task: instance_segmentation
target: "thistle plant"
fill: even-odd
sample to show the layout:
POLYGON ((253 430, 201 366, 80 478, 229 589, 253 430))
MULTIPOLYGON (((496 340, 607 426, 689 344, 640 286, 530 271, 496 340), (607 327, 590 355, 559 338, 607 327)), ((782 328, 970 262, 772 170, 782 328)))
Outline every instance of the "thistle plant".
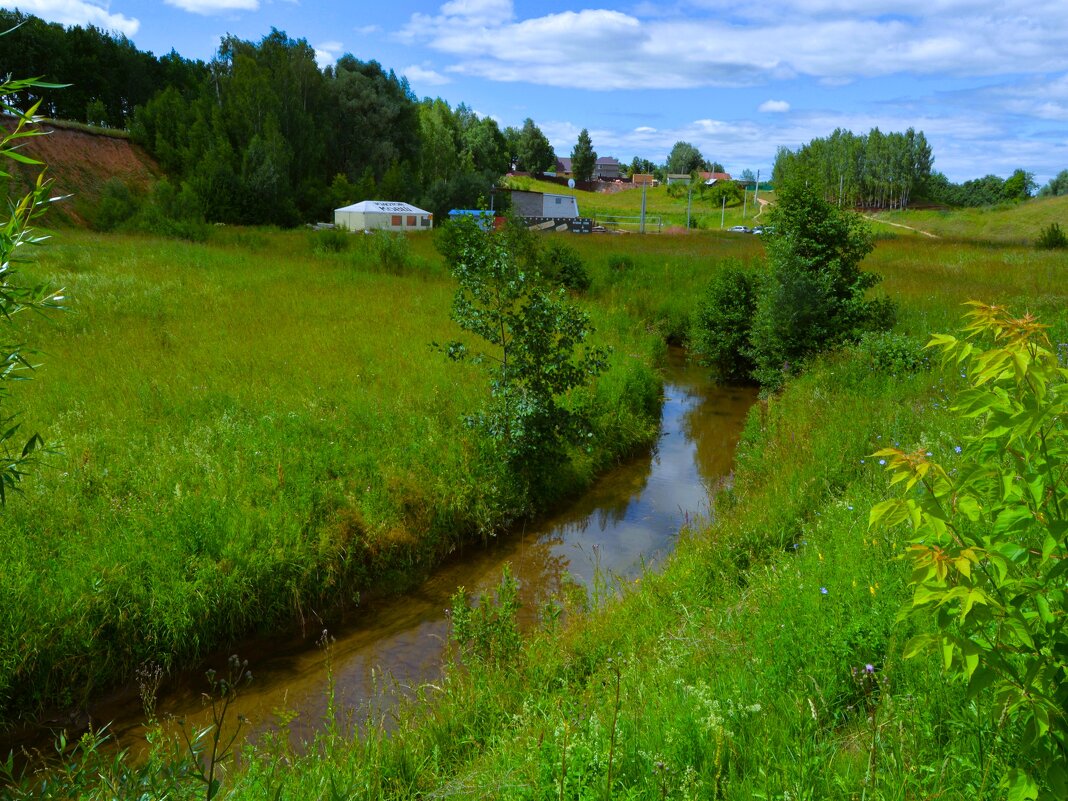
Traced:
POLYGON ((1000 772, 1000 784, 1011 800, 1068 798, 1068 628, 1065 624, 1068 570, 1068 369, 1060 365, 1044 327, 1030 314, 1015 318, 1003 307, 971 302, 963 337, 936 334, 927 345, 965 377, 968 385, 951 410, 976 422, 976 432, 953 451, 951 468, 933 459, 925 447, 912 452, 887 447, 874 455, 885 460, 893 485, 904 485, 904 494, 875 505, 870 514, 870 527, 887 527, 909 522, 913 531, 906 556, 913 564, 912 602, 902 615, 935 628, 915 636, 905 646, 906 659, 930 648, 937 652, 948 675, 965 683, 971 697, 990 699, 991 719, 1016 756, 1012 766, 984 766, 984 785, 1000 772))

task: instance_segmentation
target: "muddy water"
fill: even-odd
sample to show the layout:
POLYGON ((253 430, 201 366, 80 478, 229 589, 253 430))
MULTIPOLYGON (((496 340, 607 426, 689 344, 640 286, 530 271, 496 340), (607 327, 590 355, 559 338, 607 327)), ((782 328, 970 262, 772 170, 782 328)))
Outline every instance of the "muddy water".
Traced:
MULTIPOLYGON (((486 548, 468 548, 403 597, 388 598, 352 613, 352 623, 329 626, 330 654, 337 708, 344 721, 364 721, 369 714, 387 714, 393 698, 438 677, 448 631, 446 609, 458 585, 475 592, 496 586, 507 563, 518 580, 525 611, 536 610, 568 580, 593 588, 615 578, 629 579, 666 558, 681 526, 709 513, 709 491, 730 473, 735 446, 755 393, 749 389, 710 387, 705 371, 687 364, 681 351, 672 352, 665 373, 665 394, 660 435, 652 451, 613 470, 565 511, 494 541, 486 548)), ((277 727, 279 713, 286 709, 294 744, 311 739, 326 717, 327 681, 326 652, 315 644, 323 627, 309 623, 302 635, 255 641, 234 649, 248 660, 255 679, 239 696, 235 713, 246 716, 253 739, 277 727)), ((142 746, 144 712, 136 688, 130 688, 92 709, 94 726, 110 722, 110 731, 120 744, 137 752, 142 746)), ((161 689, 156 709, 160 718, 186 717, 192 721, 206 721, 201 694, 206 687, 202 672, 177 677, 161 689)), ((211 664, 223 672, 226 655, 219 655, 211 664)))

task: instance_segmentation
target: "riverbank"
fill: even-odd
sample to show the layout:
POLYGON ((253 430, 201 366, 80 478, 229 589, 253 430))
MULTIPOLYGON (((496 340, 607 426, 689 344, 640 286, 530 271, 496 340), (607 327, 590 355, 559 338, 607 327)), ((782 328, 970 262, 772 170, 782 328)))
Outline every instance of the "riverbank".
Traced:
MULTIPOLYGON (((454 288, 427 236, 415 237, 388 264, 362 246, 341 253, 317 252, 307 233, 220 229, 205 244, 67 231, 41 251, 35 278, 66 288, 74 311, 26 331, 47 359, 36 380, 19 388, 28 428, 42 431, 58 452, 4 511, 6 536, 0 544, 0 604, 7 616, 0 640, 0 717, 9 722, 49 716, 48 709, 77 710, 151 663, 171 672, 251 633, 276 631, 295 622, 313 630, 340 605, 357 603, 362 594, 403 590, 465 541, 485 539, 508 523, 508 512, 494 506, 491 478, 463 418, 480 407, 488 388, 478 367, 450 362, 429 346, 458 336, 448 312, 454 288)), ((596 475, 649 442, 655 434, 665 328, 685 330, 685 312, 677 311, 707 278, 708 262, 687 251, 611 268, 597 254, 595 289, 579 300, 591 313, 598 343, 612 347, 608 369, 592 388, 569 399, 594 410, 592 448, 576 452, 541 509, 582 491, 596 475)))

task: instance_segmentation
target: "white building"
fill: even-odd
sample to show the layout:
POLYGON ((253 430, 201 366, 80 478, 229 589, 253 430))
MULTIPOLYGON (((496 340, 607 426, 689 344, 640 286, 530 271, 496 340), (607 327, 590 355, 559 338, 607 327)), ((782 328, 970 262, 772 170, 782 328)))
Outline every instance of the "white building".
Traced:
POLYGON ((429 212, 403 202, 367 200, 334 210, 334 222, 337 227, 353 231, 380 229, 396 231, 430 230, 433 226, 433 215, 429 212))

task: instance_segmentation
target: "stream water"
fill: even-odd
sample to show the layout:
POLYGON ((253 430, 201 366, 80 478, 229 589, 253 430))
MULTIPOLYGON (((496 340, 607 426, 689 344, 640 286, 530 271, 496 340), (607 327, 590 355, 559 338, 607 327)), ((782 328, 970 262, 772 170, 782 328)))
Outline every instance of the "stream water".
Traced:
MULTIPOLYGON (((475 593, 497 586, 506 563, 518 581, 524 610, 536 610, 569 580, 592 588, 599 577, 608 581, 631 578, 662 561, 671 552, 682 525, 708 515, 710 492, 730 474, 735 447, 748 410, 756 398, 754 389, 711 386, 706 371, 687 363, 683 351, 673 349, 666 367, 660 436, 653 448, 600 478, 591 490, 563 511, 481 547, 469 547, 436 570, 430 578, 406 594, 366 604, 348 616, 351 622, 328 628, 336 709, 349 720, 364 721, 369 711, 386 712, 396 696, 439 676, 448 633, 447 608, 458 586, 475 593)), ((248 659, 254 680, 243 689, 231 714, 245 716, 252 739, 278 726, 278 711, 288 710, 290 737, 298 744, 311 739, 324 722, 327 710, 328 682, 325 650, 315 644, 323 634, 319 625, 305 632, 252 641, 231 649, 248 659)), ((143 748, 145 716, 137 687, 130 687, 95 705, 87 714, 94 726, 108 725, 112 739, 136 752, 143 748)), ((202 671, 173 677, 160 687, 156 707, 158 718, 185 717, 197 726, 206 722, 202 693, 207 687, 202 671)), ((48 752, 48 730, 29 737, 35 747, 48 752)), ((225 653, 207 664, 225 672, 225 653)))

